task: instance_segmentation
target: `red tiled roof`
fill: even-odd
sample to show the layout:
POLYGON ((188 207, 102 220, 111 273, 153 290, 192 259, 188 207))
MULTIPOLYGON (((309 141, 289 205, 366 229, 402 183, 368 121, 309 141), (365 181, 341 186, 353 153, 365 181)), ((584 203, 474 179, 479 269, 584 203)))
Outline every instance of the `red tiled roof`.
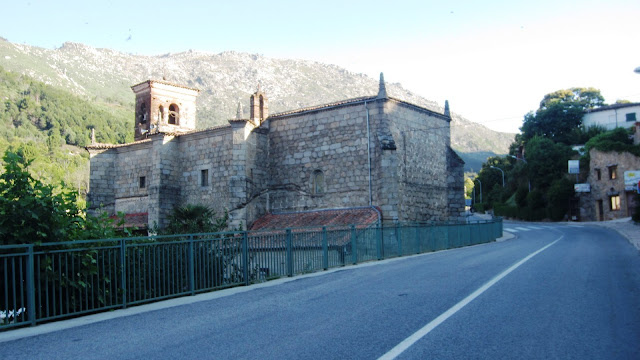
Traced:
POLYGON ((113 222, 114 227, 119 227, 132 228, 134 227, 140 229, 144 229, 148 227, 148 214, 146 211, 145 213, 141 213, 125 214, 125 221, 124 225, 118 225, 120 218, 116 215, 110 216, 110 219, 115 219, 114 224, 113 222))
POLYGON ((269 214, 262 216, 253 223, 250 230, 269 230, 306 227, 305 228, 328 226, 346 226, 354 224, 360 228, 364 226, 373 225, 379 221, 379 211, 372 207, 364 207, 360 208, 335 209, 311 211, 291 213, 269 214))

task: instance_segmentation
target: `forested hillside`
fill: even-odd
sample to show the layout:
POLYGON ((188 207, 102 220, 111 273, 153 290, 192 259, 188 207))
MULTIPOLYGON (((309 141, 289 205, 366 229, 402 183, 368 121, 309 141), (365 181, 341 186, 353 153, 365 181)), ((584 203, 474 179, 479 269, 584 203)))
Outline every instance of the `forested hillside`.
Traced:
POLYGON ((87 190, 88 172, 88 154, 81 148, 90 142, 91 129, 95 127, 97 142, 118 143, 132 141, 132 127, 131 110, 118 105, 109 106, 104 104, 93 103, 61 90, 34 80, 30 77, 9 72, 0 67, 0 98, 2 109, 0 113, 0 152, 4 153, 8 147, 19 148, 29 158, 35 159, 30 168, 34 175, 47 183, 58 183, 62 181, 82 193, 87 190))

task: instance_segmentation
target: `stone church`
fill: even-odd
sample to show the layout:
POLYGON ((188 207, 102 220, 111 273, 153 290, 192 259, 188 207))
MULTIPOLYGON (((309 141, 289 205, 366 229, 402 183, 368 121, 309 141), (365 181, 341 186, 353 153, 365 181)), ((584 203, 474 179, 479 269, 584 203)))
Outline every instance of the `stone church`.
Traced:
MULTIPOLYGON (((174 207, 189 204, 205 204, 220 214, 227 210, 232 224, 250 228, 261 218, 282 214, 336 213, 343 215, 364 210, 375 214, 376 221, 427 222, 462 221, 464 217, 463 161, 450 147, 450 112, 447 103, 443 114, 389 96, 381 73, 378 94, 269 115, 268 98, 260 88, 250 97, 249 118, 245 117, 240 103, 236 117, 225 125, 196 130, 196 100, 199 90, 164 81, 149 80, 131 87, 136 96, 135 121, 135 141, 127 144, 102 144, 93 142, 87 149, 90 154, 90 187, 88 198, 91 210, 127 214, 127 220, 140 226, 164 226, 174 207)), ((358 221, 358 216, 347 219, 358 221)))

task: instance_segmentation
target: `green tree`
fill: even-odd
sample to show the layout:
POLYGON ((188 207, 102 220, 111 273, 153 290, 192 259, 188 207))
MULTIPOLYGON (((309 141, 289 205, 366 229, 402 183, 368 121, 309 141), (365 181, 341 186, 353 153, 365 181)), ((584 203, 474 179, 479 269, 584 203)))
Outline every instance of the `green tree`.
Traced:
POLYGON ((27 157, 28 149, 21 148, 15 151, 7 150, 3 156, 4 166, 4 171, 0 176, 0 244, 4 245, 55 242, 83 239, 113 237, 115 233, 111 220, 105 217, 97 218, 86 216, 77 204, 78 193, 65 188, 63 183, 58 186, 43 183, 39 180, 33 177, 29 170, 32 160, 27 157))
POLYGON ((80 211, 75 204, 76 197, 73 193, 62 190, 56 191, 53 185, 46 185, 31 176, 28 169, 31 162, 17 153, 8 151, 4 154, 5 171, 0 177, 0 236, 2 244, 40 243, 68 240, 76 235, 81 226, 78 220, 81 220, 80 211))
POLYGON ((565 90, 561 90, 545 95, 540 104, 540 106, 535 113, 531 112, 525 116, 522 128, 521 126, 522 136, 521 140, 525 143, 530 139, 536 136, 546 137, 554 141, 569 144, 573 142, 571 133, 582 124, 582 118, 585 111, 594 108, 604 105, 604 100, 599 90, 592 88, 573 88, 565 90))
POLYGON ((529 175, 532 185, 538 189, 545 190, 549 187, 554 180, 564 177, 567 172, 567 167, 568 161, 575 153, 570 146, 562 143, 557 143, 547 138, 541 137, 535 137, 527 143, 527 164, 529 171, 529 175))

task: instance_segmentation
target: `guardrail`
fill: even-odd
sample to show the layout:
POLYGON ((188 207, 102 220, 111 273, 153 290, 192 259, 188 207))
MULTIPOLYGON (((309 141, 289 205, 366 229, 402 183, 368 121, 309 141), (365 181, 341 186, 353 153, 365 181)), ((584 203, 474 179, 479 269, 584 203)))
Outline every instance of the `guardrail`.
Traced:
POLYGON ((20 326, 28 325, 175 297, 264 281, 358 263, 490 242, 502 236, 502 220, 497 218, 490 221, 461 224, 395 224, 379 226, 352 225, 348 227, 296 228, 280 230, 233 232, 76 241, 35 245, 0 246, 0 331, 20 326))

